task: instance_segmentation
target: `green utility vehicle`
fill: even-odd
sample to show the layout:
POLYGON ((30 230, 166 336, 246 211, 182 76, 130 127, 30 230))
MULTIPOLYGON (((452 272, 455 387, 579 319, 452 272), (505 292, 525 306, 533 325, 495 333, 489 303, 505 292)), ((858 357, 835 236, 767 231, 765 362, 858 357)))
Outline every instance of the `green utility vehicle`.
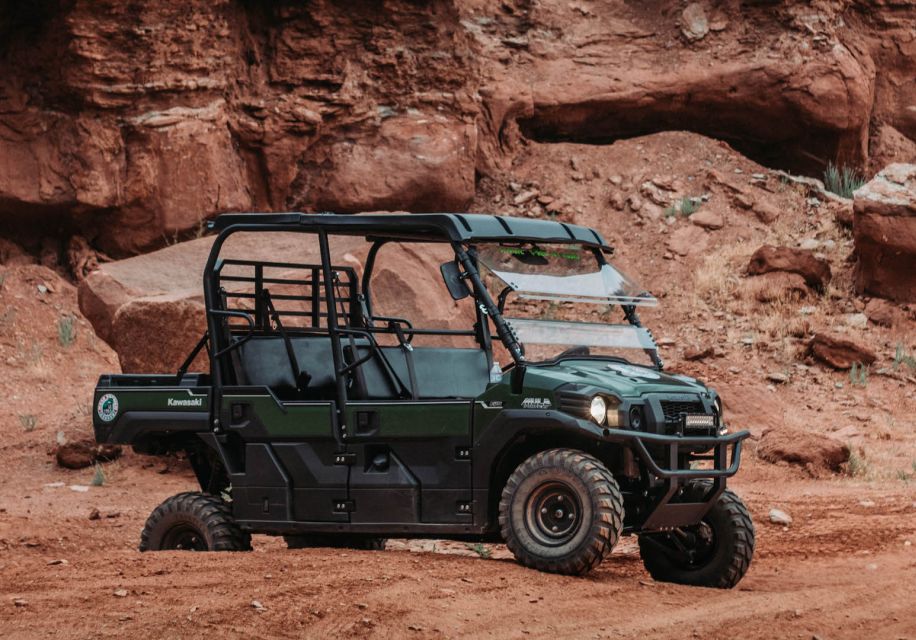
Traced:
POLYGON ((595 230, 562 222, 466 214, 354 215, 288 214, 225 214, 209 225, 217 234, 202 277, 208 330, 176 374, 101 376, 95 394, 94 432, 99 443, 126 443, 142 454, 184 453, 192 465, 201 489, 169 498, 152 512, 141 535, 140 549, 249 550, 251 533, 282 535, 290 547, 322 546, 383 547, 386 537, 504 541, 521 564, 551 573, 583 574, 598 566, 625 534, 636 534, 645 566, 654 579, 704 586, 733 587, 747 571, 754 549, 754 528, 744 504, 724 485, 738 470, 744 431, 729 434, 718 394, 693 378, 665 373, 652 334, 640 324, 637 308, 657 301, 607 261, 613 251, 595 230), (225 243, 239 233, 293 236, 315 256, 306 264, 221 257, 225 243), (210 372, 192 373, 187 369, 206 348, 210 372), (431 307, 447 311, 445 326, 425 320, 431 307), (413 319, 397 313, 403 300, 412 300, 413 319), (394 266, 375 268, 397 254, 394 266))

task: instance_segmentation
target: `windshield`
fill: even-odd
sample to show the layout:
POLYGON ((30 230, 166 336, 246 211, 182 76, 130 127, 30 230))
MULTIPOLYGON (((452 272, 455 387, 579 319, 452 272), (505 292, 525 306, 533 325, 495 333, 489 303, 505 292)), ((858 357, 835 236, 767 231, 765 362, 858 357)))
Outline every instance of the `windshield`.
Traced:
POLYGON ((551 244, 540 246, 533 244, 514 245, 498 244, 481 245, 476 252, 480 263, 506 286, 523 298, 539 300, 571 301, 608 304, 653 306, 657 304, 657 300, 626 275, 609 264, 600 264, 594 250, 578 245, 551 244))
POLYGON ((476 253, 485 285, 496 300, 504 318, 511 326, 524 348, 525 359, 530 363, 551 361, 561 356, 609 356, 653 364, 652 356, 657 348, 648 330, 630 324, 622 306, 655 306, 657 300, 629 277, 603 260, 590 248, 578 245, 545 244, 540 246, 529 244, 503 244, 478 245, 476 253))

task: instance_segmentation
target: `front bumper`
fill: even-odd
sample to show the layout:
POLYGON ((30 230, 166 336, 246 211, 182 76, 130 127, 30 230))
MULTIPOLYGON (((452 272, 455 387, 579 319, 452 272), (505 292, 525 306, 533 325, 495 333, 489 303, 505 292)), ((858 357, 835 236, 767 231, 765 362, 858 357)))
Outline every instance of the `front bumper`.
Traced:
POLYGON ((606 429, 603 434, 607 440, 627 444, 652 475, 660 479, 662 486, 656 497, 643 505, 637 518, 629 518, 629 532, 660 531, 699 523, 725 489, 726 478, 736 474, 740 465, 742 442, 751 435, 747 430, 721 436, 699 436, 663 435, 615 429, 606 429), (687 480, 712 479, 704 500, 697 502, 676 502, 679 490, 687 480), (697 450, 712 451, 712 455, 692 456, 692 460, 709 460, 713 462, 712 468, 706 469, 679 468, 684 454, 697 450), (664 464, 659 463, 649 450, 649 446, 664 451, 664 464))
POLYGON ((722 436, 694 436, 664 435, 617 429, 605 429, 604 434, 605 440, 629 444, 640 459, 656 477, 665 478, 691 479, 729 477, 735 475, 739 469, 742 443, 751 433, 745 430, 722 436), (683 452, 700 448, 707 451, 713 450, 712 459, 714 464, 712 469, 679 469, 679 460, 683 452), (661 466, 647 449, 647 443, 665 448, 667 466, 661 466))

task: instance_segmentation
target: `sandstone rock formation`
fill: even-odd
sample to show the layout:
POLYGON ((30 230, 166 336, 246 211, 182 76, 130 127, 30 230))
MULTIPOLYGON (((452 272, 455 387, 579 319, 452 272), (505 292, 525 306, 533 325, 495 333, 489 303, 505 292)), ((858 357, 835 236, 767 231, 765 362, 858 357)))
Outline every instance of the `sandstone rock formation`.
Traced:
POLYGON ((473 191, 477 109, 467 80, 475 75, 475 65, 456 5, 444 0, 423 4, 395 2, 360 8, 326 1, 299 6, 195 0, 189 3, 97 4, 85 2, 6 5, 0 10, 0 220, 12 214, 18 227, 40 228, 50 215, 64 214, 98 247, 115 256, 135 253, 196 232, 202 221, 222 211, 287 209, 301 206, 335 209, 461 209, 473 191))
POLYGON ((916 270, 916 164, 892 164, 854 194, 854 235, 858 264, 856 279, 857 289, 861 292, 905 302, 916 301, 916 286, 913 281, 916 270))
MULTIPOLYGON (((37 244, 51 223, 87 238, 91 247, 119 258, 196 235, 202 221, 228 210, 457 210, 468 206, 479 178, 503 171, 526 140, 607 143, 616 139, 672 129, 694 131, 723 140, 763 164, 817 175, 827 161, 865 166, 871 140, 876 159, 906 160, 916 133, 912 7, 904 3, 805 3, 797 1, 724 5, 663 3, 650 13, 622 0, 603 0, 590 9, 563 2, 441 0, 419 3, 400 0, 354 5, 323 0, 302 5, 193 0, 187 3, 98 4, 80 2, 6 3, 0 11, 0 225, 37 244)), ((779 214, 767 202, 746 202, 768 224, 779 214)))

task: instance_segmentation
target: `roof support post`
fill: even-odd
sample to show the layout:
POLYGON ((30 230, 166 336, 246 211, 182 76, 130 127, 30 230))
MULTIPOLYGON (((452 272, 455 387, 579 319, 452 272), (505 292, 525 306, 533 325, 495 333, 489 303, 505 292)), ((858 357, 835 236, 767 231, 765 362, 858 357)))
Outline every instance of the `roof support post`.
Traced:
POLYGON ((338 329, 337 306, 336 294, 334 288, 331 257, 327 231, 321 230, 318 235, 321 259, 322 277, 324 284, 326 302, 328 330, 331 342, 333 362, 336 374, 337 416, 336 422, 340 439, 345 441, 347 437, 347 430, 345 413, 347 397, 346 392, 346 376, 339 374, 345 368, 340 335, 338 329))
POLYGON ((489 294, 480 277, 475 262, 460 243, 454 241, 452 245, 458 260, 464 269, 466 277, 470 280, 475 292, 475 298, 484 311, 493 321, 498 336, 511 355, 517 366, 524 367, 525 361, 521 346, 514 332, 505 320, 489 294))

